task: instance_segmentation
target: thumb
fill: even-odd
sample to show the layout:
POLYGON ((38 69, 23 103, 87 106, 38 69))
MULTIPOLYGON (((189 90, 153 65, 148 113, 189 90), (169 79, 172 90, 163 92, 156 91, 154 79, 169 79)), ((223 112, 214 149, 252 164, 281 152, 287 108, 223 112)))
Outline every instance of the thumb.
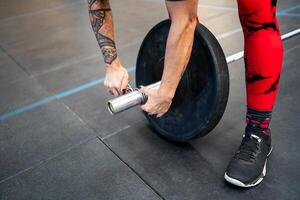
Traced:
POLYGON ((127 89, 128 83, 128 79, 127 79, 124 77, 121 82, 121 87, 120 91, 122 91, 122 94, 126 94, 125 93, 127 89))
POLYGON ((148 94, 149 89, 144 86, 141 85, 139 91, 141 91, 143 93, 148 94))

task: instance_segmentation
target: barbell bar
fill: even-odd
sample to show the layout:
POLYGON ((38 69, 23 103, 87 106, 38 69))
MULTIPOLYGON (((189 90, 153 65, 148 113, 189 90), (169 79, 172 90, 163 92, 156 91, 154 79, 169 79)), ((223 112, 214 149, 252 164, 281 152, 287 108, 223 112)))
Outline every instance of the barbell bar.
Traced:
MULTIPOLYGON (((137 89, 129 88, 133 91, 127 94, 123 95, 108 101, 108 104, 107 102, 109 112, 113 115, 117 114, 133 107, 139 105, 146 103, 147 99, 147 95, 141 92, 137 89)), ((244 51, 240 51, 240 52, 234 54, 227 57, 226 56, 226 60, 227 64, 229 64, 239 60, 243 58, 244 56, 244 51)), ((286 40, 291 38, 299 34, 300 34, 300 28, 298 28, 281 36, 281 40, 286 40)), ((159 88, 161 81, 154 83, 147 86, 144 86, 150 89, 155 89, 159 88)))

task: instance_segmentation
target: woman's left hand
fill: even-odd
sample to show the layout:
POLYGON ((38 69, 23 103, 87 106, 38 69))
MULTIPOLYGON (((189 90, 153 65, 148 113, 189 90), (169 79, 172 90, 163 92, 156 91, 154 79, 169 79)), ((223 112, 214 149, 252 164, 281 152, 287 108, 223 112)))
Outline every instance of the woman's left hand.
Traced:
POLYGON ((162 116, 168 111, 170 107, 173 99, 160 93, 159 89, 149 89, 143 86, 141 86, 139 90, 144 93, 148 96, 148 98, 147 102, 143 105, 141 107, 144 111, 148 112, 149 115, 157 115, 157 117, 161 117, 162 116))

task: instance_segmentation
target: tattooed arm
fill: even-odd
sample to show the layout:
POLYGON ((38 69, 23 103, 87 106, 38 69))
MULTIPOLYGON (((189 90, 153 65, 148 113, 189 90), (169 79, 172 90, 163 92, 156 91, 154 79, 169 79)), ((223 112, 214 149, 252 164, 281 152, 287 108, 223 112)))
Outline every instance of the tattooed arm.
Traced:
POLYGON ((114 41, 114 37, 113 18, 110 6, 109 0, 88 0, 89 15, 92 27, 98 43, 106 65, 106 75, 104 83, 108 90, 116 96, 120 95, 122 90, 126 89, 128 84, 128 73, 126 69, 122 66, 117 54, 116 46, 114 41))

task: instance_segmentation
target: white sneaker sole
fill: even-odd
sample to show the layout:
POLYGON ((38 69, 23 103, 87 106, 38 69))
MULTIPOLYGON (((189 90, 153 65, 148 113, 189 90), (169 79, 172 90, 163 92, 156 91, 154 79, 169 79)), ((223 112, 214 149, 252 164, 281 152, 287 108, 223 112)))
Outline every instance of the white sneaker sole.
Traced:
MULTIPOLYGON (((248 187, 252 187, 258 185, 262 181, 266 174, 266 170, 267 160, 269 158, 267 158, 264 165, 264 167, 262 173, 257 178, 257 179, 250 183, 248 183, 246 184, 241 181, 231 177, 226 174, 228 173, 225 173, 224 177, 226 181, 227 181, 232 184, 237 186, 246 188, 248 187)), ((271 149, 267 156, 267 157, 271 154, 273 148, 271 146, 271 149)))

